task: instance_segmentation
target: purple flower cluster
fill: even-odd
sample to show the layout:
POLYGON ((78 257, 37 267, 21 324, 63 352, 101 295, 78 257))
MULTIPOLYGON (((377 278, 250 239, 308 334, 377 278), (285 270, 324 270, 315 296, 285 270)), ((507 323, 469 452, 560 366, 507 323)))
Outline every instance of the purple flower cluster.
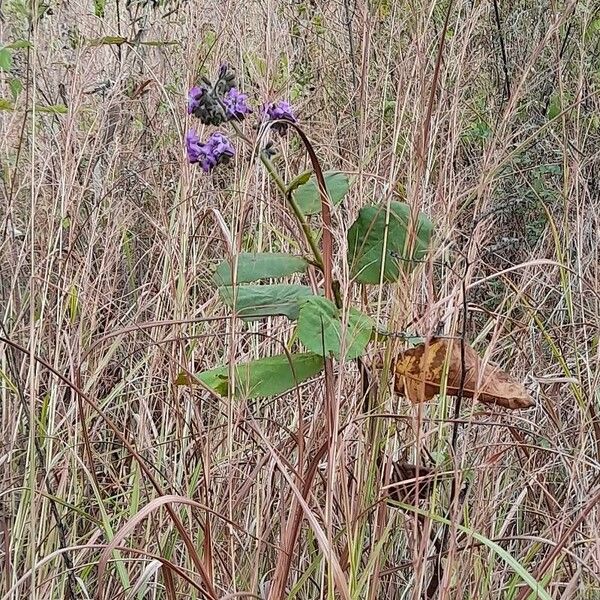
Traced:
MULTIPOLYGON (((227 121, 241 121, 253 111, 248 103, 248 95, 241 92, 235 85, 235 73, 224 63, 219 70, 217 79, 215 84, 203 77, 199 86, 192 87, 188 92, 187 112, 200 120, 203 124, 217 126, 227 121)), ((210 173, 217 165, 227 163, 235 154, 235 150, 229 139, 221 132, 212 133, 205 142, 202 142, 194 129, 190 129, 186 135, 185 142, 189 162, 200 166, 205 173, 210 173)), ((283 100, 266 104, 262 110, 262 120, 268 122, 272 122, 272 129, 282 135, 286 133, 289 123, 298 123, 291 104, 283 100)), ((269 144, 265 152, 273 145, 269 144)))
POLYGON ((186 135, 186 147, 189 161, 192 165, 198 163, 205 173, 209 173, 219 164, 225 164, 235 155, 235 150, 229 139, 220 132, 214 132, 203 144, 194 129, 190 129, 186 135))
POLYGON ((225 107, 228 120, 236 119, 237 120, 243 120, 246 115, 252 112, 252 110, 247 102, 248 98, 247 94, 241 93, 237 88, 233 87, 223 96, 223 103, 225 107))
POLYGON ((268 121, 276 121, 271 127, 283 136, 287 131, 287 124, 280 121, 288 121, 292 123, 297 123, 297 119, 294 113, 292 106, 287 102, 282 100, 277 102, 270 103, 264 106, 263 111, 264 118, 268 121))

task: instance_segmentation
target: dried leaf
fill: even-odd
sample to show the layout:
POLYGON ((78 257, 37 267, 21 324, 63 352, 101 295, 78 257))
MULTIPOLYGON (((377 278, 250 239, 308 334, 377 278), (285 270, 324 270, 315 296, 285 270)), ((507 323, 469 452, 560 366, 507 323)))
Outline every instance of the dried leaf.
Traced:
POLYGON ((418 499, 427 499, 430 495, 432 491, 435 474, 435 469, 421 465, 419 466, 403 461, 395 461, 392 465, 392 470, 390 478, 389 498, 402 502, 413 503, 418 488, 418 499))
MULTIPOLYGON (((430 341, 405 351, 397 357, 395 368, 395 390, 409 398, 414 404, 427 401, 440 392, 444 376, 447 371, 446 390, 447 395, 455 396, 459 394, 463 375, 463 365, 460 340, 433 338, 430 341)), ((528 408, 535 404, 533 399, 516 379, 496 366, 488 364, 484 365, 474 349, 464 342, 464 383, 462 392, 465 397, 473 398, 484 403, 492 403, 510 409, 528 408)))

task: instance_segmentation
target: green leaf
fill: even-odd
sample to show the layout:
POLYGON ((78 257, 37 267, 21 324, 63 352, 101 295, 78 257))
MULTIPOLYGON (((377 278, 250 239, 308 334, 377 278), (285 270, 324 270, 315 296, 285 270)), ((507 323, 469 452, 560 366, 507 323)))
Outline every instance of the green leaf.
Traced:
MULTIPOLYGON (((298 336, 301 342, 311 351, 324 356, 332 355, 339 359, 341 354, 343 324, 340 311, 330 300, 316 296, 307 299, 302 303, 298 319, 298 336)), ((350 308, 344 333, 345 359, 352 359, 361 355, 370 340, 374 325, 373 319, 354 308, 350 308)))
MULTIPOLYGON (((307 182, 294 189, 293 196, 301 211, 305 215, 309 215, 316 214, 321 212, 321 201, 316 177, 313 174, 307 182)), ((331 202, 334 206, 340 203, 349 190, 350 183, 348 177, 343 173, 336 171, 329 171, 324 173, 324 177, 327 189, 331 202)))
POLYGON ((298 318, 301 300, 313 295, 310 287, 302 285, 288 284, 274 284, 272 285, 257 285, 225 286, 219 288, 219 292, 223 300, 229 307, 234 308, 234 296, 235 298, 235 308, 238 316, 246 321, 255 321, 268 316, 283 315, 294 321, 298 318))
POLYGON ((559 95, 554 94, 548 106, 547 112, 547 116, 549 120, 555 119, 561 112, 562 108, 559 95))
POLYGON ((408 272, 416 266, 416 261, 422 260, 427 253, 434 225, 423 213, 417 213, 416 219, 412 220, 410 207, 406 204, 394 201, 390 203, 389 222, 386 224, 387 212, 385 204, 365 207, 360 210, 358 217, 348 231, 348 258, 351 268, 351 273, 360 284, 379 284, 383 268, 383 282, 397 281, 402 271, 408 272))
POLYGON ((12 53, 7 47, 3 47, 5 48, 0 49, 0 70, 9 71, 12 67, 12 53))
POLYGON ((94 0, 94 13, 96 17, 102 18, 105 16, 106 0, 94 0))
MULTIPOLYGON (((298 272, 305 272, 309 263, 303 258, 282 253, 240 253, 237 258, 237 283, 246 283, 263 279, 283 277, 298 272)), ((213 279, 217 285, 233 285, 231 262, 226 260, 219 264, 215 272, 213 279)))
POLYGON ((9 81, 9 88, 14 101, 15 100, 16 100, 19 95, 22 91, 23 90, 23 86, 20 80, 15 78, 14 78, 9 81))
POLYGON ((295 190, 300 186, 308 182, 311 175, 310 171, 305 171, 292 180, 287 187, 287 193, 293 192, 295 190))
MULTIPOLYGON (((39 113, 62 114, 66 114, 68 110, 66 106, 61 104, 56 105, 35 105, 35 111, 39 113)), ((4 98, 0 98, 0 111, 13 111, 15 107, 12 102, 4 98)), ((13 93, 17 89, 16 87, 14 91, 12 86, 10 86, 13 93)))
POLYGON ((120 45, 128 43, 128 39, 121 36, 104 36, 102 37, 88 40, 88 44, 93 47, 105 45, 120 45))
POLYGON ((25 39, 20 39, 7 45, 6 48, 17 49, 21 49, 32 48, 33 44, 27 40, 25 39))
POLYGON ((68 111, 67 107, 63 104, 57 104, 55 105, 36 105, 35 109, 37 112, 53 114, 66 114, 68 111))
POLYGON ((13 111, 14 107, 12 103, 8 100, 4 98, 0 98, 0 111, 13 111))
POLYGON ((164 47, 175 46, 180 45, 180 42, 169 40, 149 40, 140 42, 140 46, 141 45, 152 47, 164 47))
MULTIPOLYGON (((283 354, 239 364, 234 367, 235 375, 235 386, 234 397, 254 398, 278 395, 292 389, 302 382, 318 374, 323 369, 323 358, 313 353, 283 354)), ((227 365, 197 374, 195 378, 201 381, 220 395, 227 396, 229 391, 229 381, 230 369, 227 365)), ((175 382, 179 385, 189 385, 195 382, 186 375, 182 373, 175 382)))

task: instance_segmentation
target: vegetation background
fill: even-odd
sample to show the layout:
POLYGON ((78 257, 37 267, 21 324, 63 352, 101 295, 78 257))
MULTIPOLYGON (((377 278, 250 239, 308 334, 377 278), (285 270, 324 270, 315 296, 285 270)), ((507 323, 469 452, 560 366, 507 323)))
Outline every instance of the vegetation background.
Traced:
MULTIPOLYGON (((272 598, 275 582, 289 598, 503 598, 600 598, 600 295, 600 6, 593 0, 419 0, 153 2, 4 0, 0 24, 1 298, 0 598, 272 598), (336 370, 338 431, 325 458, 316 454, 326 410, 320 378, 274 400, 228 401, 173 383, 182 368, 202 369, 279 352, 293 329, 279 317, 251 326, 229 320, 210 279, 215 264, 233 251, 306 250, 264 169, 241 149, 233 165, 206 176, 185 161, 186 93, 202 74, 211 75, 223 60, 235 67, 241 88, 258 104, 283 97, 291 101, 324 166, 351 173, 355 184, 335 215, 336 273, 345 295, 395 333, 465 335, 479 353, 523 381, 538 403, 533 410, 517 413, 464 401, 457 422, 451 397, 415 407, 379 381, 377 406, 365 415, 357 370, 350 364, 336 370), (427 213, 437 226, 430 261, 400 285, 364 290, 350 284, 344 249, 345 231, 361 206, 393 196, 427 213), (381 501, 389 492, 389 477, 375 459, 378 454, 428 465, 438 473, 428 499, 416 502, 421 513, 381 501), (106 565, 104 550, 111 541, 120 548, 106 565), (304 467, 316 473, 308 489, 302 489, 304 467), (541 586, 535 593, 518 568, 541 586)), ((278 144, 278 163, 288 181, 309 165, 298 139, 291 134, 278 144)), ((404 348, 400 337, 386 343, 391 354, 404 348)))

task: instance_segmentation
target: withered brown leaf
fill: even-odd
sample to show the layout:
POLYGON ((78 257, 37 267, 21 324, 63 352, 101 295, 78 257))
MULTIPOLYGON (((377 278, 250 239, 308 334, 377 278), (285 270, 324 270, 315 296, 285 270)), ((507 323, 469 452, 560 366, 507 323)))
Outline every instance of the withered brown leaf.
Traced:
POLYGON ((421 465, 419 466, 401 460, 392 462, 392 471, 390 477, 390 486, 388 492, 390 498, 401 502, 414 501, 418 490, 418 499, 426 499, 430 496, 433 486, 433 479, 435 475, 435 469, 421 465))
MULTIPOLYGON (((409 398, 414 404, 427 401, 440 392, 445 372, 447 371, 446 390, 447 395, 455 396, 459 394, 463 375, 463 365, 460 340, 434 337, 430 341, 405 351, 398 356, 395 363, 395 390, 409 398)), ((462 393, 465 397, 473 398, 484 403, 492 403, 510 409, 519 409, 532 407, 535 403, 522 384, 513 377, 496 366, 483 363, 473 348, 464 342, 464 379, 462 393)))

